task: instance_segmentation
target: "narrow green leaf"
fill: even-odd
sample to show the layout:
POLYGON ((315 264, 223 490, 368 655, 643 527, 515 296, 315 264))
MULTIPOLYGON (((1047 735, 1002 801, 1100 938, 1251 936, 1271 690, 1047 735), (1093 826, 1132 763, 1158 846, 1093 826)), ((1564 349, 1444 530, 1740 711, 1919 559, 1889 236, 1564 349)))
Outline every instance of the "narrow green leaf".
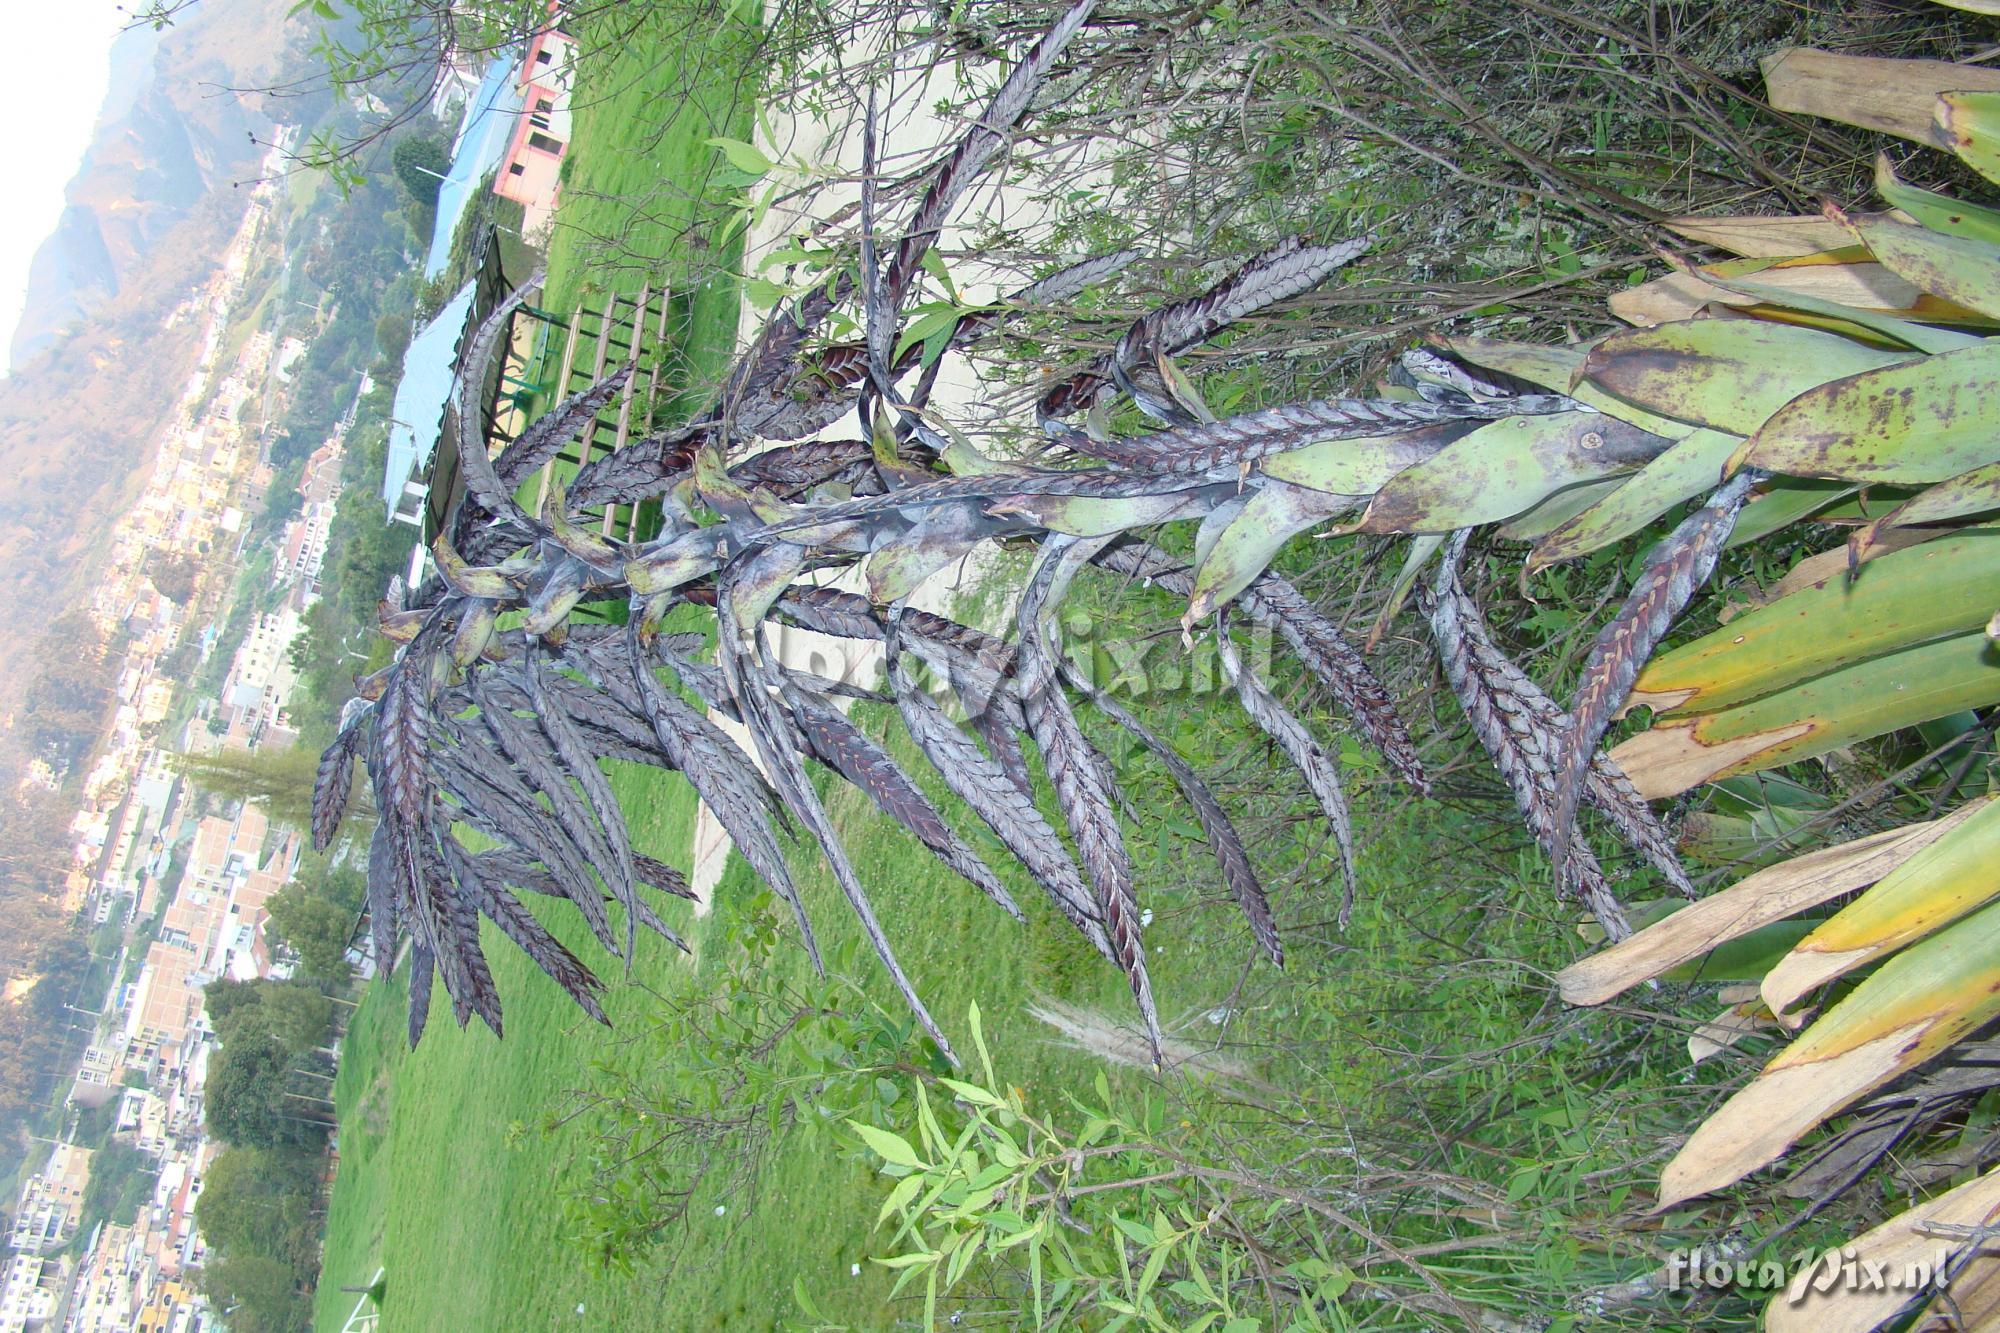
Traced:
POLYGON ((1983 340, 1980 335, 1936 327, 1877 310, 1866 310, 1773 284, 1762 283, 1750 277, 1717 275, 1712 269, 1700 271, 1701 279, 1727 291, 1781 308, 1841 323, 1844 332, 1863 331, 1920 351, 1935 354, 1978 345, 1983 340))
POLYGON ((1555 491, 1529 510, 1510 519, 1495 529, 1495 535, 1505 540, 1529 542, 1537 541, 1558 527, 1615 493, 1624 478, 1615 476, 1584 482, 1555 491))
POLYGON ((975 1000, 968 1004, 968 1022, 973 1043, 979 1057, 986 1080, 989 1085, 996 1081, 989 1053, 984 1037, 980 1010, 975 1000))
POLYGON ((1777 478, 1760 489, 1745 507, 1724 549, 1728 550, 1753 543, 1794 523, 1821 513, 1857 491, 1858 487, 1853 483, 1806 478, 1777 478))
POLYGON ((846 1122, 870 1149, 892 1164, 916 1168, 927 1168, 928 1164, 923 1161, 908 1142, 892 1132, 850 1119, 846 1122))
POLYGON ((960 318, 960 310, 955 304, 947 302, 933 302, 917 307, 910 322, 906 325, 898 339, 892 359, 899 362, 909 349, 920 344, 926 344, 935 336, 942 334, 947 337, 960 318))
POLYGON ((1154 1231, 1144 1223, 1126 1218, 1114 1214, 1113 1225, 1137 1245, 1150 1248, 1157 1243, 1157 1237, 1154 1231))
POLYGON ((759 178, 769 173, 773 168, 773 164, 763 152, 750 143, 736 139, 724 137, 713 137, 706 140, 707 145, 718 148, 736 169, 754 178, 759 178))
POLYGON ((2000 458, 2000 340, 1987 343, 1842 378, 1803 393, 1773 415, 1734 456, 1731 467, 1753 466, 1790 475, 1865 482, 1936 483, 2000 458))
POLYGON ((898 1214, 922 1188, 927 1178, 920 1174, 911 1174, 900 1179, 884 1201, 878 1213, 876 1225, 880 1226, 893 1214, 898 1214))
POLYGON ((1172 1247, 1162 1243, 1153 1250, 1141 1272, 1137 1288, 1137 1298, 1143 1302, 1157 1281, 1172 1253, 1172 1247))
POLYGON ((938 1081, 962 1099, 978 1105, 996 1106, 1004 1104, 1001 1099, 985 1089, 973 1084, 946 1077, 940 1077, 938 1081))
POLYGON ((804 1286, 802 1277, 795 1275, 792 1286, 792 1292, 796 1303, 805 1316, 816 1323, 827 1323, 826 1317, 812 1299, 804 1286))
POLYGON ((1727 941, 1708 953, 1669 969, 1659 975, 1669 980, 1688 983, 1746 983, 1758 981, 1812 931, 1815 923, 1808 920, 1789 920, 1776 922, 1727 941))

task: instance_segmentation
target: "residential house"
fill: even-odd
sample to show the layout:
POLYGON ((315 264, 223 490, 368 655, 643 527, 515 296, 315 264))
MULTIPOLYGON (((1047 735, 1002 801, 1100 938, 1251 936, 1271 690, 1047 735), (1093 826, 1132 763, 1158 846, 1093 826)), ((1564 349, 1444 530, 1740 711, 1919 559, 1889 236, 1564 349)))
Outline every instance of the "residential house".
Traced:
POLYGON ((526 211, 525 230, 535 232, 554 210, 560 186, 560 167, 570 139, 570 93, 576 45, 571 37, 552 24, 531 37, 515 79, 522 107, 494 184, 496 195, 521 203, 526 211))
POLYGON ((35 1333, 48 1325, 60 1302, 58 1288, 63 1272, 60 1264, 30 1253, 19 1253, 6 1265, 4 1285, 0 1285, 0 1333, 35 1333))
POLYGON ((9 1243, 18 1254, 41 1254, 59 1248, 74 1235, 80 1220, 83 1196, 88 1180, 92 1150, 65 1143, 56 1145, 44 1167, 26 1181, 9 1236, 9 1243))

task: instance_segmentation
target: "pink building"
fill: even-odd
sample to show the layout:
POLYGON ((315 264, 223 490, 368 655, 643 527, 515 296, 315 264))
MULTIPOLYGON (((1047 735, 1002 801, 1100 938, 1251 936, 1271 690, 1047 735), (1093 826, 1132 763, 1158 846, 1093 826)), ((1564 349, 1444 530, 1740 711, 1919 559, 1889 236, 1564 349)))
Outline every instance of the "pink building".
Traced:
POLYGON ((499 167, 493 191, 499 196, 521 203, 526 211, 525 227, 531 231, 553 211, 560 186, 559 171, 570 137, 570 94, 576 45, 571 37, 554 25, 551 4, 552 23, 532 37, 515 78, 521 106, 512 137, 499 167))

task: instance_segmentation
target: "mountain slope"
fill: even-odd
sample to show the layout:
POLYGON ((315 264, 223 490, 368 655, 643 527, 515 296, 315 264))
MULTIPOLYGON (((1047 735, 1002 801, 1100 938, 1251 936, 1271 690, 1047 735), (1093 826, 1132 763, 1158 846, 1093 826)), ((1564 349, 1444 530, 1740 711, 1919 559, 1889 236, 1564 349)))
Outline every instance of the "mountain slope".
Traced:
POLYGON ((24 312, 11 340, 12 364, 22 367, 69 326, 126 289, 158 255, 163 241, 206 198, 253 171, 262 151, 252 139, 269 137, 270 123, 261 93, 233 91, 272 83, 285 52, 284 5, 267 0, 234 0, 228 5, 198 5, 181 25, 162 33, 139 29, 123 34, 112 47, 110 91, 77 174, 66 189, 66 206, 56 232, 39 248, 32 263, 24 312))

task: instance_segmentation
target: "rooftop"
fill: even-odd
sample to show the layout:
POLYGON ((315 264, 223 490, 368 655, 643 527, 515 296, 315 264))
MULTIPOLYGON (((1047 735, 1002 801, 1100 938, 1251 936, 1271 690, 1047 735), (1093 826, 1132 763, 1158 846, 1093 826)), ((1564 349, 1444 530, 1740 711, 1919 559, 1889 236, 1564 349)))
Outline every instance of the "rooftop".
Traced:
POLYGON ((387 510, 393 517, 402 499, 405 486, 428 462, 437 442, 457 371, 459 346, 466 334, 477 283, 469 281, 413 339, 404 355, 402 376, 394 396, 382 493, 387 510))
POLYGON ((467 104, 465 114, 453 146, 452 161, 439 190, 434 229, 424 268, 425 279, 435 279, 447 265, 452 238, 467 208, 479 193, 482 180, 498 166, 522 109, 521 93, 512 76, 519 59, 511 50, 494 60, 467 104))

